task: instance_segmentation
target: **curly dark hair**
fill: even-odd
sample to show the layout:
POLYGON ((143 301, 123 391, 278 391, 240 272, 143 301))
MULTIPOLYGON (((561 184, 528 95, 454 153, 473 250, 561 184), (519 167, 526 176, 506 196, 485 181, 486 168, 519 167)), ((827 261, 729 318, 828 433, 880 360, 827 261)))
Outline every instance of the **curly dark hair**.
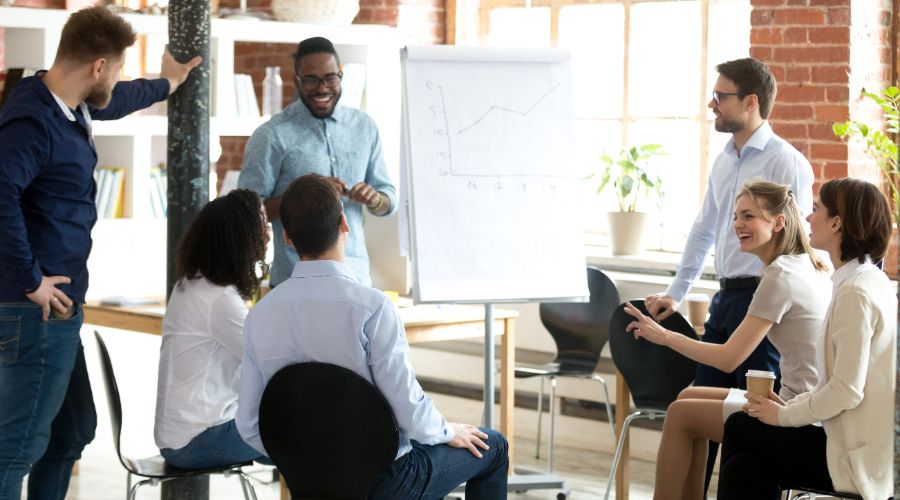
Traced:
POLYGON ((119 16, 109 11, 106 7, 98 5, 80 10, 71 14, 63 28, 56 56, 56 61, 65 61, 69 60, 81 63, 92 62, 100 58, 114 58, 121 57, 126 49, 135 43, 136 35, 129 23, 119 16))
POLYGON ((234 286, 244 299, 249 299, 258 286, 258 279, 255 272, 256 264, 264 261, 266 250, 266 222, 261 213, 261 201, 257 193, 244 189, 238 189, 208 203, 194 219, 180 240, 176 252, 176 265, 175 280, 205 278, 218 286, 234 286))

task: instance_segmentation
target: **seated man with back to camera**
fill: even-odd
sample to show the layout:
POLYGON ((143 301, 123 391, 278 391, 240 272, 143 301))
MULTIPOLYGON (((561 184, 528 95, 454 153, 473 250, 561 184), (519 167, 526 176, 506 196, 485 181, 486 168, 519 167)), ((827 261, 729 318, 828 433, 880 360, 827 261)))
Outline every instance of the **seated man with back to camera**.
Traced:
POLYGON ((292 364, 313 361, 331 363, 354 371, 377 387, 390 404, 400 432, 398 455, 390 468, 377 480, 369 495, 369 499, 430 499, 444 497, 459 484, 466 482, 466 499, 506 499, 508 465, 507 442, 500 432, 446 421, 416 380, 402 322, 393 304, 381 291, 360 284, 343 260, 349 232, 339 193, 327 178, 313 173, 295 179, 282 196, 280 210, 286 243, 293 246, 300 257, 290 277, 271 292, 252 309, 245 323, 244 348, 237 418, 238 430, 246 442, 265 454, 258 427, 260 401, 267 382, 282 368, 292 364))

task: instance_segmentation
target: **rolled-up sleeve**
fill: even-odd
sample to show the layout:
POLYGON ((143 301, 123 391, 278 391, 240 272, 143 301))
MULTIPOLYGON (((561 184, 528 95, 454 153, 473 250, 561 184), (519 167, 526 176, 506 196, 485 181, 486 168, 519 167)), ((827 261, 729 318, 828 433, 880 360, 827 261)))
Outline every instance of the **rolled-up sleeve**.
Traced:
POLYGON ((241 170, 238 182, 238 188, 247 189, 255 192, 264 199, 272 197, 280 174, 281 165, 285 155, 284 150, 271 128, 265 125, 258 128, 249 139, 245 148, 241 170))
POLYGON ((382 147, 380 136, 376 128, 374 132, 374 139, 367 168, 365 182, 371 186, 377 191, 382 193, 390 199, 390 210, 381 216, 390 215, 396 211, 398 207, 398 202, 396 189, 389 176, 385 162, 382 147))

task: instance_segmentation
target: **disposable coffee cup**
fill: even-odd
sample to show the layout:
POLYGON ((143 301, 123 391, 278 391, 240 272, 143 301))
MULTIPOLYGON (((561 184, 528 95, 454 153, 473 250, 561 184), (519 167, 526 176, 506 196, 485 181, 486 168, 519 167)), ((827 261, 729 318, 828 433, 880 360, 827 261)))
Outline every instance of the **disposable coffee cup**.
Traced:
POLYGON ((689 294, 686 298, 688 309, 688 317, 692 326, 699 327, 703 326, 707 318, 709 306, 709 297, 705 294, 689 294))
POLYGON ((772 371, 749 370, 746 375, 747 385, 747 391, 768 399, 770 391, 774 390, 775 375, 772 371))

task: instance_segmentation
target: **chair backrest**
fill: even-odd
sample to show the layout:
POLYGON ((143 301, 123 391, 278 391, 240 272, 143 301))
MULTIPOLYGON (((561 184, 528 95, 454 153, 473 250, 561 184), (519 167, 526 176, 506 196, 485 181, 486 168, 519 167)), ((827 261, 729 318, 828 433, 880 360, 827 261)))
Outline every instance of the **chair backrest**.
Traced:
POLYGON ((609 338, 609 322, 614 310, 620 303, 619 294, 615 283, 597 267, 587 266, 587 273, 590 301, 578 303, 563 303, 555 302, 541 303, 539 308, 541 321, 553 338, 557 347, 557 357, 555 361, 560 364, 561 370, 580 370, 592 372, 597 364, 602 350, 609 338))
POLYGON ((95 331, 94 334, 96 339, 101 366, 101 370, 105 388, 109 410, 109 414, 115 448, 120 461, 125 468, 134 474, 137 471, 132 462, 121 455, 120 441, 122 426, 122 406, 118 387, 110 356, 104 341, 99 332, 95 331))
POLYGON ((294 498, 365 499, 378 476, 385 472, 395 459, 399 443, 399 432, 389 403, 375 387, 352 370, 326 363, 311 362, 290 365, 277 372, 268 383, 261 399, 259 417, 259 431, 264 446, 270 457, 284 477, 294 498))
MULTIPOLYGON (((696 370, 696 362, 667 347, 657 345, 643 339, 636 338, 633 333, 626 331, 626 327, 635 319, 625 312, 623 304, 616 309, 610 323, 610 349, 614 363, 628 385, 637 408, 663 410, 676 399, 680 391, 686 387, 693 381, 696 370)), ((676 312, 661 322, 662 327, 697 340, 697 334, 685 318, 676 312)), ((648 314, 642 299, 629 301, 644 313, 648 314)))

